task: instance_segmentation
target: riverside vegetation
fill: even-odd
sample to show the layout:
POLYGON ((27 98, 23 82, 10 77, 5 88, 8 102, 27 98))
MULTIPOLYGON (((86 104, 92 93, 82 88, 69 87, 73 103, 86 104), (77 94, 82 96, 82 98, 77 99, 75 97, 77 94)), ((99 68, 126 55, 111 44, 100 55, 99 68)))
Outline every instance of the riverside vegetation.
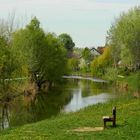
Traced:
POLYGON ((44 139, 53 140, 57 139, 62 140, 71 140, 71 139, 75 140, 79 140, 83 139, 87 140, 91 140, 95 139, 100 140, 125 140, 123 139, 132 140, 138 140, 140 136, 140 131, 139 133, 140 125, 140 120, 138 119, 140 116, 140 100, 135 99, 131 97, 126 97, 118 100, 107 102, 109 103, 93 105, 74 113, 66 114, 61 114, 57 117, 56 118, 52 118, 35 123, 29 125, 25 125, 21 127, 15 128, 1 132, 0 139, 4 140, 8 139, 17 140, 23 139, 27 140, 31 139, 40 140, 44 139), (112 124, 108 124, 108 128, 104 130, 100 131, 92 132, 74 132, 73 130, 77 128, 92 127, 103 127, 102 115, 106 115, 111 114, 111 111, 113 106, 117 106, 117 124, 116 128, 112 128, 112 124))
POLYGON ((121 140, 125 139, 130 140, 138 140, 140 136, 139 128, 140 130, 140 120, 138 119, 140 116, 140 102, 139 98, 140 92, 140 40, 139 36, 140 34, 140 7, 134 7, 127 12, 120 15, 111 26, 107 36, 106 43, 103 53, 98 56, 91 54, 91 50, 87 48, 82 49, 74 48, 75 45, 71 37, 65 33, 58 36, 53 33, 45 33, 43 29, 40 26, 39 20, 35 17, 24 28, 18 29, 13 29, 13 20, 7 25, 2 22, 0 24, 0 45, 1 49, 0 54, 0 99, 2 107, 2 128, 4 128, 5 120, 9 121, 8 109, 10 106, 11 100, 19 94, 23 94, 28 97, 31 94, 38 95, 40 90, 45 90, 46 92, 57 84, 61 84, 61 77, 66 74, 76 73, 98 77, 108 80, 112 84, 116 85, 117 88, 128 90, 127 94, 122 90, 122 95, 120 98, 104 103, 91 106, 76 112, 67 114, 62 113, 55 117, 31 124, 29 124, 19 127, 11 128, 1 131, 0 139, 53 139, 73 139, 78 140, 82 139, 115 140, 121 140), (91 132, 74 132, 73 130, 77 128, 92 127, 102 127, 103 125, 102 116, 111 114, 112 106, 116 106, 117 110, 117 124, 116 128, 113 128, 109 125, 107 129, 101 131, 91 132))

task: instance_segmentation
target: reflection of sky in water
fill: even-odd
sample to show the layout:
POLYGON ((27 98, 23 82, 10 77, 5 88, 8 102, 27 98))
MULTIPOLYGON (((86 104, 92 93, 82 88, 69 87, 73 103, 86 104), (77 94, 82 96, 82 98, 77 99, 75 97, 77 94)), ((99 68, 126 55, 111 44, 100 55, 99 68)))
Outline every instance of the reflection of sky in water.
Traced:
POLYGON ((82 89, 79 88, 78 90, 74 90, 73 92, 73 96, 70 102, 65 106, 64 107, 64 112, 76 111, 80 109, 88 106, 91 105, 99 103, 107 102, 106 101, 112 98, 115 98, 115 95, 111 94, 103 93, 97 95, 85 97, 82 97, 82 89))

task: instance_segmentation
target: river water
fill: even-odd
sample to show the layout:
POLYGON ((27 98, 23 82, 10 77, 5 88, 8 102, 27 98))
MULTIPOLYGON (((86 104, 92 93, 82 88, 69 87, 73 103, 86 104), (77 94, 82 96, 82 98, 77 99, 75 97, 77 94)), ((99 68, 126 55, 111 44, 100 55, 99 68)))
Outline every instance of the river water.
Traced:
POLYGON ((8 110, 9 114, 10 126, 14 126, 21 125, 25 124, 42 120, 53 116, 57 116, 60 112, 66 112, 77 111, 80 109, 94 104, 106 102, 109 100, 116 98, 118 96, 115 91, 113 87, 108 84, 110 83, 105 82, 105 81, 85 79, 73 78, 69 78, 64 80, 64 82, 60 85, 51 89, 47 92, 40 91, 36 97, 31 97, 33 96, 26 97, 22 96, 15 99, 11 103, 8 110))

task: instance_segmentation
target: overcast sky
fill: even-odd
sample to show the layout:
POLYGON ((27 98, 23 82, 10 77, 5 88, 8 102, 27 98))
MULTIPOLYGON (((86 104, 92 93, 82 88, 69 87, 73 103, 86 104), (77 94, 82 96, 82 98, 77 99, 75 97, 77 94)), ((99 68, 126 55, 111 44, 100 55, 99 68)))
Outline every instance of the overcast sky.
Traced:
POLYGON ((104 45, 105 41, 106 33, 109 28, 115 17, 119 16, 119 15, 122 11, 126 11, 130 8, 136 6, 140 4, 140 0, 0 0, 0 18, 4 18, 8 16, 8 15, 11 11, 15 10, 16 14, 19 19, 22 19, 22 16, 25 21, 26 17, 28 18, 27 22, 31 17, 31 16, 35 16, 40 20, 41 24, 41 25, 45 30, 50 32, 54 32, 58 35, 62 33, 66 33, 70 34, 74 41, 76 45, 76 47, 88 47, 104 45))

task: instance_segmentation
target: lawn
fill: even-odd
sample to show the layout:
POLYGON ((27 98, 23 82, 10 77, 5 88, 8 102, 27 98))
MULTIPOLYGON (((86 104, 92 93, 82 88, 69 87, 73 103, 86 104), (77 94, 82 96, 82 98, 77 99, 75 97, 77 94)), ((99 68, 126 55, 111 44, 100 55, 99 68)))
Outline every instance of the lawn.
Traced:
POLYGON ((61 114, 57 117, 55 117, 35 123, 26 125, 20 127, 12 128, 3 131, 0 135, 0 140, 138 140, 140 137, 140 101, 139 99, 131 98, 126 98, 118 99, 108 102, 108 103, 93 105, 74 113, 65 114, 61 114), (92 132, 74 132, 73 130, 78 128, 91 127, 103 127, 103 125, 102 116, 107 115, 111 115, 113 105, 117 107, 117 126, 116 128, 112 128, 110 123, 107 124, 108 128, 104 130, 100 131, 92 132))

